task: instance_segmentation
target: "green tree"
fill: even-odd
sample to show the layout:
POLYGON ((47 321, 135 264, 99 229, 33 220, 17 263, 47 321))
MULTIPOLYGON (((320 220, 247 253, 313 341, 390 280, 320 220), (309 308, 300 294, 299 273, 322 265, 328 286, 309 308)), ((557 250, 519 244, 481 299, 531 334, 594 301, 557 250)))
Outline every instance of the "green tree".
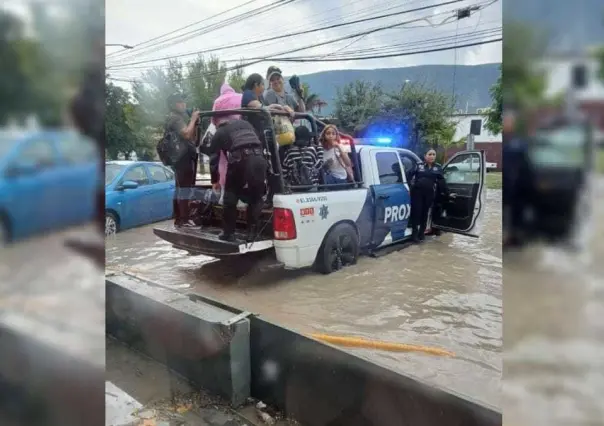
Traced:
POLYGON ((490 88, 490 92, 492 100, 492 105, 484 115, 485 119, 485 127, 491 134, 495 135, 501 133, 502 129, 503 96, 502 87, 502 76, 500 75, 494 85, 490 88))
POLYGON ((48 70, 51 65, 38 40, 26 36, 23 22, 17 17, 5 11, 0 11, 0 76, 0 124, 4 123, 10 118, 21 120, 31 114, 37 114, 41 120, 43 124, 57 124, 60 120, 60 105, 56 91, 61 89, 61 86, 55 86, 55 92, 51 91, 48 82, 48 70))
POLYGON ((599 65, 598 71, 598 75, 601 80, 604 81, 604 46, 597 48, 595 52, 595 57, 598 61, 599 65))
POLYGON ((545 73, 539 70, 537 61, 543 57, 546 45, 546 39, 545 34, 539 32, 531 27, 515 22, 506 22, 506 36, 503 42, 503 61, 502 70, 503 80, 502 84, 503 90, 503 98, 512 100, 521 108, 529 108, 543 102, 543 98, 546 87, 545 73))
POLYGON ((106 98, 105 122, 106 142, 106 150, 109 158, 116 159, 119 152, 128 153, 138 148, 138 142, 134 132, 130 126, 132 123, 132 117, 129 117, 129 110, 132 105, 130 102, 130 94, 123 89, 110 83, 106 83, 106 98))
POLYGON ((398 92, 387 94, 388 99, 384 106, 382 116, 390 117, 396 123, 402 120, 408 122, 408 128, 412 130, 411 146, 415 149, 419 148, 420 140, 429 145, 446 149, 452 144, 456 128, 456 123, 450 119, 454 112, 454 105, 450 95, 441 92, 422 83, 408 83, 401 86, 398 92))
MULTIPOLYGON (((179 75, 175 75, 174 81, 180 79, 184 82, 183 86, 184 90, 189 96, 188 102, 190 106, 204 110, 211 110, 214 100, 220 95, 220 88, 226 80, 227 74, 227 66, 216 57, 211 57, 206 60, 203 56, 199 56, 198 58, 186 64, 186 79, 179 75)), ((237 90, 241 87, 233 87, 237 90)))
POLYGON ((323 101, 317 93, 312 92, 308 83, 302 83, 302 87, 303 99, 307 111, 314 113, 320 113, 322 108, 328 104, 324 101, 323 101))
POLYGON ((335 104, 335 115, 341 124, 341 127, 346 131, 352 131, 359 126, 363 126, 379 113, 383 105, 384 95, 381 85, 358 80, 337 89, 335 104))
POLYGON ((239 93, 242 93, 241 87, 245 84, 246 78, 244 72, 244 68, 237 68, 228 74, 228 83, 233 89, 239 93))

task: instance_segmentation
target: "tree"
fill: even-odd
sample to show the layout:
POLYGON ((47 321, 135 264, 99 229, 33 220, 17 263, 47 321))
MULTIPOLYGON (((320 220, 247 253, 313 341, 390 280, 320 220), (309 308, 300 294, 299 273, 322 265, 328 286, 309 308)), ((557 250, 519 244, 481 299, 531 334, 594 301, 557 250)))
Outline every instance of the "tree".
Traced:
POLYGON ((421 141, 434 147, 448 148, 453 141, 457 123, 451 120, 454 110, 454 105, 450 96, 422 83, 408 83, 401 86, 398 92, 387 95, 388 99, 383 108, 382 116, 388 116, 396 122, 406 122, 407 132, 411 133, 409 146, 413 149, 418 149, 421 141))
POLYGON ((597 60, 599 64, 598 73, 599 78, 603 81, 604 81, 604 46, 599 48, 595 51, 595 57, 597 60))
POLYGON ((502 76, 500 75, 494 85, 490 88, 490 92, 492 100, 492 105, 484 115, 485 119, 485 127, 491 134, 495 135, 501 133, 502 129, 503 96, 502 87, 502 76))
POLYGON ((228 76, 228 83, 233 89, 239 93, 243 92, 242 91, 242 87, 245 83, 246 79, 244 72, 244 68, 240 67, 232 71, 228 76))
POLYGON ((546 39, 545 35, 536 31, 531 27, 515 22, 506 22, 506 36, 503 42, 503 57, 502 74, 506 84, 502 84, 503 89, 502 98, 513 100, 520 108, 529 108, 542 102, 546 86, 545 74, 538 69, 537 61, 542 58, 546 44, 546 39))
POLYGON ((322 108, 328 104, 322 100, 318 94, 311 92, 310 86, 306 83, 302 83, 302 88, 303 100, 306 107, 306 110, 311 112, 320 114, 322 108))
POLYGON ((133 121, 128 116, 128 110, 132 105, 130 102, 130 94, 123 89, 110 83, 106 83, 106 90, 105 130, 106 134, 106 150, 110 158, 117 158, 119 152, 127 153, 138 148, 137 139, 133 130, 130 126, 133 121))
POLYGON ((357 126, 361 126, 365 124, 378 114, 383 104, 384 94, 381 85, 358 80, 337 89, 335 104, 335 113, 336 117, 340 122, 342 128, 346 131, 353 131, 357 126))
POLYGON ((21 121, 30 115, 37 115, 42 124, 55 125, 61 123, 61 103, 65 86, 55 79, 51 79, 53 64, 45 53, 39 41, 26 35, 23 22, 17 17, 5 11, 0 11, 0 75, 0 125, 7 122, 11 118, 21 121))

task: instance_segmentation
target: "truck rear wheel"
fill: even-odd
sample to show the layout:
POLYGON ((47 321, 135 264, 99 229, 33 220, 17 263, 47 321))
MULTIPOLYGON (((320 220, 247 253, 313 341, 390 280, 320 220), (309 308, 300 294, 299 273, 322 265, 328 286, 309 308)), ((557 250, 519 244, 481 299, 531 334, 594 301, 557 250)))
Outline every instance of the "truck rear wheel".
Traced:
POLYGON ((323 274, 329 274, 340 269, 345 266, 352 265, 357 262, 359 255, 359 238, 355 228, 351 224, 345 223, 341 223, 332 228, 326 236, 315 261, 315 266, 318 271, 323 274))

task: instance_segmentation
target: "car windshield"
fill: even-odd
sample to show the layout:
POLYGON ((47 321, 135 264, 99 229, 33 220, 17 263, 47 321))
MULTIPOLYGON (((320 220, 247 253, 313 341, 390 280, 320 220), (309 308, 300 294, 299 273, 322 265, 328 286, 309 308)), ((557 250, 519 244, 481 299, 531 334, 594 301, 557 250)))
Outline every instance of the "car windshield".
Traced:
POLYGON ((105 171, 105 185, 108 185, 114 181, 114 180, 121 172, 125 167, 126 166, 118 164, 112 163, 108 164, 106 164, 105 171))
POLYGON ((530 150, 532 162, 538 166, 548 166, 569 167, 573 168, 582 167, 585 163, 587 136, 585 128, 579 125, 572 125, 553 129, 543 129, 537 132, 534 139, 530 150))

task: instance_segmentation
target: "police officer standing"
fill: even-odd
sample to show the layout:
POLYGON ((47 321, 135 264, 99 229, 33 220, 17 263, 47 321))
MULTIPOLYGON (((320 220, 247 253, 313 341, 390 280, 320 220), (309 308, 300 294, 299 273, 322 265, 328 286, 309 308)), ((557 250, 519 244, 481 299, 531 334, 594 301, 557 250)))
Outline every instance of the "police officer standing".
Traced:
POLYGON ((411 191, 411 214, 412 238, 415 243, 424 240, 428 217, 429 209, 433 207, 436 195, 445 199, 450 197, 444 176, 443 167, 435 162, 436 152, 434 149, 429 149, 425 154, 423 163, 418 164, 413 180, 411 191))
POLYGON ((176 189, 173 202, 174 216, 174 222, 175 226, 196 226, 190 219, 189 210, 189 206, 193 193, 196 181, 197 165, 197 151, 195 144, 197 129, 197 124, 199 117, 199 111, 193 111, 187 125, 186 103, 184 97, 180 94, 176 93, 169 96, 167 100, 167 105, 170 111, 166 120, 165 128, 166 132, 172 133, 178 140, 178 146, 184 147, 178 158, 170 164, 175 173, 175 177, 176 189))
POLYGON ((504 166, 502 202, 503 206, 503 248, 516 246, 522 244, 523 224, 525 206, 529 204, 529 196, 531 185, 530 167, 528 157, 528 146, 525 139, 518 135, 516 129, 516 105, 508 103, 504 106, 503 121, 503 132, 502 162, 504 166))
MULTIPOLYGON (((252 124, 245 120, 240 119, 226 120, 219 125, 208 147, 204 149, 204 154, 211 156, 215 155, 222 151, 226 154, 228 162, 224 192, 223 232, 218 236, 223 241, 235 241, 234 233, 236 225, 238 201, 245 198, 247 205, 248 241, 254 239, 263 205, 263 197, 266 191, 267 162, 263 154, 263 146, 252 124)), ((221 189, 216 174, 212 174, 212 185, 215 191, 221 189)))

